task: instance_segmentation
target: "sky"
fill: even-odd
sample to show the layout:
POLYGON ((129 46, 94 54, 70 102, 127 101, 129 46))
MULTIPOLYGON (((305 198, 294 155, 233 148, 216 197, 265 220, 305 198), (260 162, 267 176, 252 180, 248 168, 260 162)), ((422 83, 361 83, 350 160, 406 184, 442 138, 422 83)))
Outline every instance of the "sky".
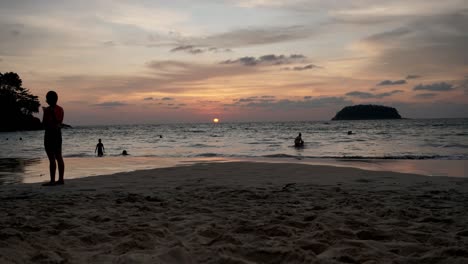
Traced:
POLYGON ((468 117, 468 2, 464 0, 348 0, 174 0, 170 1, 146 0, 82 0, 78 1, 48 0, 2 0, 0 6, 0 72, 17 72, 22 79, 24 86, 40 98, 44 106, 46 92, 53 89, 59 93, 59 103, 65 110, 65 123, 77 125, 193 122, 208 122, 217 116, 222 122, 330 120, 343 106, 372 103, 396 107, 402 116, 412 118, 468 117))

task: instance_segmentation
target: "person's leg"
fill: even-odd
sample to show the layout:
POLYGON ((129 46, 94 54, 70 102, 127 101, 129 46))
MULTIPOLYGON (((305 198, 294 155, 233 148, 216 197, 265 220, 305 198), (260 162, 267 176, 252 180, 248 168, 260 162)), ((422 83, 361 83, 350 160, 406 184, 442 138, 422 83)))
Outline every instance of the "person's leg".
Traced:
POLYGON ((43 186, 50 186, 54 185, 55 181, 55 177, 56 165, 55 160, 54 147, 53 143, 50 139, 50 135, 46 133, 44 139, 44 146, 49 162, 49 166, 50 182, 43 184, 43 186))
POLYGON ((57 160, 59 174, 59 178, 56 184, 63 184, 64 182, 64 168, 65 170, 64 162, 62 154, 62 137, 60 133, 56 139, 55 155, 55 159, 57 160))
POLYGON ((56 156, 57 163, 58 165, 59 177, 58 181, 62 183, 64 182, 64 169, 65 169, 63 157, 62 158, 61 152, 60 154, 56 156))
POLYGON ((50 180, 51 183, 55 182, 56 164, 55 159, 56 159, 55 155, 53 151, 50 151, 46 150, 47 155, 49 160, 49 164, 50 180))
POLYGON ((60 141, 57 148, 55 152, 55 159, 57 160, 59 175, 58 183, 64 184, 64 169, 65 169, 61 146, 62 145, 61 139, 60 141))

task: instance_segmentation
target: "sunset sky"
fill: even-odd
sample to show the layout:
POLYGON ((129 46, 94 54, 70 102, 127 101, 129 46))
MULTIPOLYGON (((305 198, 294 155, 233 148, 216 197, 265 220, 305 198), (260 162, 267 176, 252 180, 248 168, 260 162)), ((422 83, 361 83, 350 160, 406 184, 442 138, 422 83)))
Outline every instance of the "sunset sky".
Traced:
POLYGON ((217 116, 222 122, 236 121, 328 120, 344 106, 361 103, 377 103, 396 107, 405 118, 468 117, 468 2, 464 0, 401 0, 396 1, 370 0, 349 1, 339 0, 205 0, 139 1, 121 0, 39 1, 8 0, 0 2, 0 72, 17 72, 33 94, 39 95, 43 104, 46 92, 53 89, 59 93, 59 104, 65 108, 65 122, 74 125, 91 124, 195 122, 209 122, 217 116))

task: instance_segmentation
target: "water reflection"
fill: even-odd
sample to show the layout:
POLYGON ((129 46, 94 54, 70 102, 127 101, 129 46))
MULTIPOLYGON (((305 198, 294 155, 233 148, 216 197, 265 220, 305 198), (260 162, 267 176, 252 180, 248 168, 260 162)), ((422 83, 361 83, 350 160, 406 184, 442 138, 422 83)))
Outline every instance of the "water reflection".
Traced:
POLYGON ((8 158, 0 159, 0 185, 19 183, 23 182, 26 174, 27 176, 27 169, 30 167, 35 167, 41 163, 41 159, 28 159, 8 158))

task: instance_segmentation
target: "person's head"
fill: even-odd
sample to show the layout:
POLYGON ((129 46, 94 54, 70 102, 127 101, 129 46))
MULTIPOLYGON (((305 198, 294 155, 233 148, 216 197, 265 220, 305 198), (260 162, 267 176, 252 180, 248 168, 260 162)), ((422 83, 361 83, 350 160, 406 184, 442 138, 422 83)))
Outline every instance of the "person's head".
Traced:
POLYGON ((301 133, 300 132, 298 136, 301 137, 301 133))
POLYGON ((122 153, 122 155, 128 155, 127 151, 125 150, 123 150, 122 153))
POLYGON ((101 143, 101 139, 98 139, 99 143, 101 143))
POLYGON ((49 91, 46 95, 46 101, 50 106, 54 106, 56 105, 58 100, 58 96, 56 92, 54 91, 49 91))

